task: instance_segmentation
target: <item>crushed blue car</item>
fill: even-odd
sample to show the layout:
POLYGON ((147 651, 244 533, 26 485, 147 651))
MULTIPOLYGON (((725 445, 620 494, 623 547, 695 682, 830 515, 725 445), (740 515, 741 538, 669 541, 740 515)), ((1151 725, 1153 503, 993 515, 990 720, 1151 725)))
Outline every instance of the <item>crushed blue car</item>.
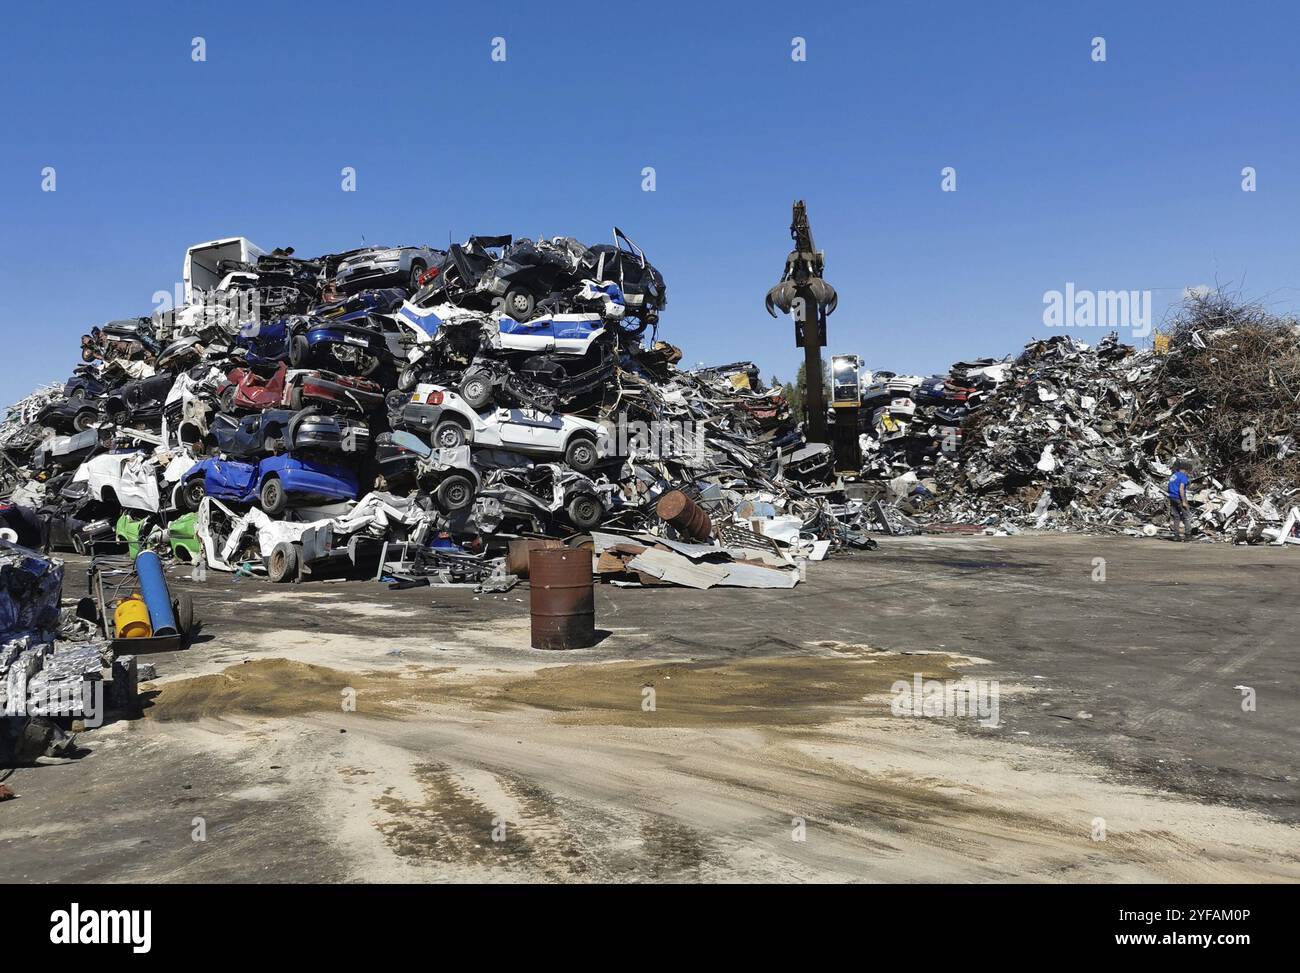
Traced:
POLYGON ((265 321, 253 321, 243 326, 234 341, 234 348, 244 350, 247 363, 254 366, 270 366, 290 360, 292 338, 310 325, 312 319, 302 315, 292 315, 265 321))
POLYGON ((393 351, 384 333, 362 324, 326 320, 315 322, 290 338, 289 363, 295 368, 327 367, 347 375, 368 376, 376 372, 384 362, 393 360, 393 351))
MULTIPOLYGON (((607 326, 600 313, 588 312, 558 313, 545 312, 523 323, 505 315, 496 320, 492 344, 500 351, 554 352, 577 355, 585 355, 594 342, 606 333, 607 326)), ((446 324, 469 322, 476 328, 487 319, 485 315, 473 316, 446 306, 422 307, 407 301, 395 314, 425 342, 433 340, 446 324), (445 317, 449 311, 454 312, 454 318, 445 317)))
POLYGON ((358 498, 358 479, 355 472, 346 468, 281 454, 254 462, 216 458, 209 458, 197 464, 183 478, 180 493, 180 505, 188 510, 196 510, 204 495, 241 504, 256 504, 271 517, 281 515, 292 500, 297 502, 354 500, 358 498))
POLYGON ((561 313, 557 314, 545 314, 521 323, 505 315, 499 322, 499 344, 501 350, 547 352, 552 351, 577 355, 585 354, 595 340, 605 333, 605 323, 598 313, 561 313))
POLYGON ((405 292, 399 288, 382 288, 363 291, 335 302, 321 305, 313 311, 314 317, 342 322, 365 322, 371 314, 393 314, 405 301, 405 292))
POLYGON ((251 322, 243 327, 234 342, 234 348, 243 350, 248 365, 271 367, 283 362, 296 369, 326 367, 349 376, 367 376, 376 372, 384 362, 391 361, 400 350, 397 335, 383 328, 380 318, 368 318, 369 311, 362 311, 358 317, 324 319, 313 316, 291 315, 264 322, 251 322))

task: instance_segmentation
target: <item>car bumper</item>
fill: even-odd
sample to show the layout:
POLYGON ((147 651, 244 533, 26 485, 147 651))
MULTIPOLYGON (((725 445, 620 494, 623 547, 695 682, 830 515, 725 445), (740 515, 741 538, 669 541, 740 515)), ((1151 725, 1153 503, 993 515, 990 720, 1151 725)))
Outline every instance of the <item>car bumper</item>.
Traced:
POLYGON ((398 421, 402 428, 417 431, 429 431, 437 424, 444 410, 442 406, 434 406, 416 403, 406 403, 397 415, 398 421))
POLYGON ((302 398, 338 402, 355 402, 367 408, 379 405, 383 399, 382 391, 362 389, 337 381, 322 377, 315 377, 302 380, 302 398))
POLYGON ((342 434, 332 430, 319 432, 300 429, 296 432, 293 445, 295 450, 316 449, 337 452, 364 452, 369 442, 369 430, 359 427, 342 434))
POLYGON ((343 287, 350 290, 358 290, 373 286, 378 282, 403 279, 406 274, 400 265, 384 264, 364 264, 352 266, 340 271, 338 278, 339 284, 343 287))

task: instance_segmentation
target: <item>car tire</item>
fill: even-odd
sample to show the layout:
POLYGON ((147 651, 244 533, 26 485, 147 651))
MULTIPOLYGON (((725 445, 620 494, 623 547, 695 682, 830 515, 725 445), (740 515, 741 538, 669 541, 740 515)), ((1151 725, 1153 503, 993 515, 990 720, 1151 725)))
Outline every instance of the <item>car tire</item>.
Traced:
POLYGON ((408 365, 399 374, 396 384, 396 389, 401 392, 410 392, 419 384, 420 370, 417 365, 408 365))
POLYGON ((641 336, 647 329, 649 322, 641 319, 636 319, 636 323, 634 324, 625 319, 619 322, 617 326, 624 336, 631 338, 635 338, 641 336))
POLYGON ((385 408, 391 413, 398 413, 410 400, 410 392, 394 390, 385 394, 385 408))
POLYGON ((461 474, 453 474, 446 477, 436 488, 435 495, 441 508, 449 513, 465 509, 473 503, 475 492, 474 484, 469 477, 461 474))
POLYGON ((72 423, 74 431, 78 433, 83 432, 90 428, 95 422, 97 418, 97 413, 89 410, 83 410, 76 413, 72 423))
POLYGON ((575 436, 570 438, 565 448, 564 457, 566 464, 577 472, 586 473, 593 469, 599 461, 599 456, 596 445, 592 440, 581 436, 575 436))
POLYGON ((504 298, 504 311, 515 320, 522 322, 528 320, 535 310, 536 300, 532 293, 521 288, 510 288, 504 298))
POLYGON ((274 583, 282 583, 296 580, 299 572, 299 558, 297 546, 290 542, 281 542, 276 544, 268 557, 265 564, 269 580, 274 583))
POLYGON ((310 354, 310 347, 305 335, 296 335, 290 340, 289 353, 289 362, 292 367, 299 368, 304 367, 310 354))
POLYGON ((189 594, 183 593, 178 595, 174 603, 175 620, 179 634, 188 639, 194 629, 195 621, 193 600, 189 594))
POLYGON ((420 289, 419 277, 427 269, 425 265, 422 261, 417 260, 412 263, 407 286, 408 293, 413 294, 420 289))
POLYGON ((605 516, 605 509, 599 498, 591 494, 582 493, 572 498, 567 505, 566 511, 570 520, 574 526, 581 530, 591 530, 598 526, 603 520, 605 516))
POLYGON ((302 385, 295 385, 290 389, 287 401, 290 409, 296 411, 300 411, 303 407, 304 397, 302 385))
POLYGON ((476 411, 481 411, 493 402, 493 385, 490 375, 482 370, 472 370, 464 378, 460 387, 460 395, 470 407, 476 411))
POLYGON ((178 499, 178 505, 184 512, 193 512, 197 511, 202 500, 206 494, 204 481, 202 477, 195 477, 182 485, 178 499))
POLYGON ((285 511, 288 501, 287 494, 280 479, 274 475, 265 479, 259 492, 259 499, 261 508, 268 516, 277 517, 285 511))
POLYGON ((467 437, 465 428, 453 420, 444 420, 436 426, 431 434, 430 443, 433 449, 450 448, 456 448, 466 444, 467 437))

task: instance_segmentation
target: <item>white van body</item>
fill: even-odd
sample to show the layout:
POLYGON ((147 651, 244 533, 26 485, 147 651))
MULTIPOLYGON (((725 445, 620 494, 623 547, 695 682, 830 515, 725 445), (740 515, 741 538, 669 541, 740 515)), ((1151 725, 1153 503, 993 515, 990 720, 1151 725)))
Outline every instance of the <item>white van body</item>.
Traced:
POLYGON ((194 304, 196 293, 215 289, 226 275, 219 272, 218 268, 222 260, 234 260, 244 262, 252 262, 268 252, 242 237, 231 237, 195 244, 187 249, 183 269, 183 279, 186 304, 194 304))

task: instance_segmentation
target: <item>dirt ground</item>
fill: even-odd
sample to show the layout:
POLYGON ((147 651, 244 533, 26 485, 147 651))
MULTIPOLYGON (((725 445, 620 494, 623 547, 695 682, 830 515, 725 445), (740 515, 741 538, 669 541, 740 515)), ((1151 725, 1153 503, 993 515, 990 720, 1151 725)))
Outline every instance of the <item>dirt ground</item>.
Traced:
MULTIPOLYGON (((216 575, 200 586, 178 573, 172 583, 195 594, 205 633, 188 651, 151 656, 158 669, 142 718, 117 720, 80 738, 93 752, 74 764, 16 770, 7 780, 19 799, 0 804, 0 881, 277 881, 1064 881, 1283 882, 1300 880, 1300 785, 1297 781, 1296 551, 1116 538, 1049 536, 882 538, 881 549, 812 565, 807 583, 788 591, 597 588, 598 646, 560 654, 530 649, 526 585, 504 595, 348 582, 283 586, 216 575), (997 681, 998 717, 894 715, 892 686, 917 679, 997 681)), ((82 562, 70 557, 66 595, 80 595, 82 562)))

